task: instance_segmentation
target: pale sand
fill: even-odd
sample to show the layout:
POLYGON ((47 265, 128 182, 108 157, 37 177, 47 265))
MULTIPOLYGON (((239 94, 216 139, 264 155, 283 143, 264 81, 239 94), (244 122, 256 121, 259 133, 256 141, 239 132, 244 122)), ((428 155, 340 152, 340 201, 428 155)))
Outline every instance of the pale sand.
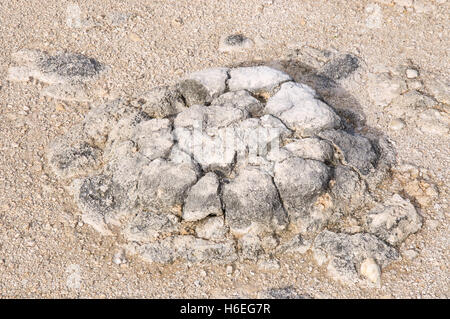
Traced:
POLYGON ((392 69, 410 60, 422 70, 448 76, 449 68, 449 1, 429 1, 434 7, 430 13, 411 12, 400 6, 379 4, 383 18, 380 28, 368 29, 366 23, 368 1, 265 0, 231 1, 156 1, 134 0, 125 4, 110 0, 94 1, 89 5, 80 1, 82 28, 70 28, 66 22, 69 1, 4 0, 0 4, 0 293, 3 298, 34 297, 135 297, 156 298, 257 297, 257 292, 268 288, 293 286, 303 294, 313 297, 400 298, 449 298, 449 227, 448 194, 450 157, 448 136, 420 135, 412 126, 396 132, 387 128, 392 118, 369 101, 365 87, 350 82, 348 89, 367 118, 367 125, 385 133, 395 144, 400 162, 407 162, 429 170, 440 194, 422 213, 426 222, 421 231, 409 237, 402 247, 415 249, 420 253, 416 259, 398 262, 383 271, 381 288, 351 287, 334 282, 312 260, 310 253, 302 256, 285 256, 280 260, 281 268, 277 271, 261 271, 250 262, 236 265, 238 271, 228 278, 225 266, 189 266, 182 262, 165 267, 148 264, 130 256, 126 264, 118 265, 111 262, 122 241, 118 239, 102 237, 90 227, 79 222, 79 212, 72 200, 50 173, 45 161, 45 148, 52 139, 80 120, 89 108, 87 104, 63 103, 39 96, 41 84, 13 83, 6 80, 7 70, 12 65, 11 54, 23 48, 34 48, 52 52, 63 50, 86 54, 110 66, 112 70, 95 84, 98 94, 108 98, 137 94, 157 85, 172 83, 184 74, 207 67, 237 64, 242 62, 279 60, 286 56, 296 44, 353 53, 361 57, 367 69, 380 63, 392 69), (260 45, 245 52, 229 54, 218 51, 220 37, 240 31, 260 45), (111 13, 130 14, 123 23, 113 27, 107 20, 111 13))

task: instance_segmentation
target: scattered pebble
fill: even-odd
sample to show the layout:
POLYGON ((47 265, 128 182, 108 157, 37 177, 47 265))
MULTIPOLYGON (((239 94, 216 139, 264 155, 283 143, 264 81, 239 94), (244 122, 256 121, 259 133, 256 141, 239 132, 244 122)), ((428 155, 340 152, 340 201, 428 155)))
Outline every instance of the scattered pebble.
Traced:
POLYGON ((406 124, 402 119, 398 118, 393 120, 392 120, 390 124, 390 128, 394 130, 399 130, 403 129, 406 125, 406 124))
POLYGON ((227 36, 226 36, 221 39, 219 45, 219 52, 239 52, 244 51, 250 49, 254 46, 254 41, 251 39, 241 34, 235 34, 227 36))
POLYGON ((234 270, 232 265, 228 265, 226 268, 226 272, 227 276, 231 276, 233 274, 233 270, 234 270))
POLYGON ((366 258, 361 265, 360 272, 361 270, 361 274, 371 281, 371 282, 379 285, 381 282, 381 269, 373 258, 366 258))
POLYGON ((404 251, 403 252, 402 254, 406 259, 411 260, 415 259, 418 255, 418 252, 416 250, 412 249, 408 249, 404 251))
POLYGON ((114 254, 113 259, 112 258, 113 263, 119 265, 127 262, 125 255, 123 250, 120 251, 114 254))
POLYGON ((418 75, 419 75, 417 70, 413 69, 407 69, 406 72, 406 77, 409 79, 413 79, 418 77, 418 75))

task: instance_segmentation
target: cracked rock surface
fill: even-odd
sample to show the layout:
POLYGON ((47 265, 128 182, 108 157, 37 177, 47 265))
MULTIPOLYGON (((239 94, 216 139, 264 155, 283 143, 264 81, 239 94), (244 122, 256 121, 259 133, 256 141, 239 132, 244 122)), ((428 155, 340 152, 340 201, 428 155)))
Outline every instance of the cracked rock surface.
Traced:
MULTIPOLYGON (((271 269, 279 267, 276 255, 282 253, 304 254, 311 248, 319 265, 327 265, 328 272, 335 279, 347 282, 357 282, 365 278, 377 284, 380 271, 398 258, 397 246, 409 235, 419 230, 422 222, 413 205, 396 193, 386 201, 372 192, 381 180, 388 178, 392 157, 391 150, 381 138, 368 137, 351 131, 332 107, 323 102, 313 89, 306 85, 294 82, 287 73, 265 66, 217 68, 195 72, 174 85, 155 88, 133 102, 120 99, 92 108, 83 121, 51 144, 48 153, 49 164, 53 171, 67 186, 82 213, 84 221, 105 235, 120 234, 128 241, 127 250, 150 262, 170 263, 180 259, 190 262, 229 263, 241 260, 252 260, 271 269), (348 220, 356 220, 358 232, 349 234, 344 226, 348 220)), ((67 70, 62 68, 62 78, 67 70)))

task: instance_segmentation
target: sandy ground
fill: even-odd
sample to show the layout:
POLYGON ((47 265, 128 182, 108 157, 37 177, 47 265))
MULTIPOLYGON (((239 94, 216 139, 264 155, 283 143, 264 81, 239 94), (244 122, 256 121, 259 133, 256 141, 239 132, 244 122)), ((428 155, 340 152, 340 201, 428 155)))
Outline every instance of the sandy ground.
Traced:
POLYGON ((415 249, 420 253, 415 259, 397 262, 383 271, 381 288, 342 285, 328 278, 323 270, 315 265, 309 253, 301 256, 285 256, 280 260, 281 268, 275 271, 260 271, 252 263, 236 264, 232 275, 227 275, 225 266, 191 265, 180 262, 166 267, 151 265, 127 255, 127 262, 119 265, 113 262, 113 257, 120 249, 120 239, 102 237, 90 227, 80 222, 79 211, 57 180, 50 174, 45 161, 45 149, 52 139, 80 120, 90 107, 85 103, 64 103, 40 96, 40 83, 15 84, 6 80, 7 70, 12 65, 11 54, 23 48, 34 48, 52 52, 63 50, 85 54, 110 66, 111 70, 95 84, 98 100, 138 94, 156 85, 170 84, 188 72, 212 66, 230 65, 251 61, 278 61, 303 45, 352 53, 360 57, 367 69, 380 64, 390 68, 412 63, 424 73, 431 72, 448 76, 450 67, 448 54, 449 40, 449 1, 423 1, 431 6, 424 9, 394 5, 387 1, 326 1, 308 0, 188 1, 102 0, 88 3, 79 1, 81 25, 67 23, 67 8, 77 1, 3 0, 0 5, 0 297, 112 298, 131 297, 159 298, 256 297, 263 289, 292 286, 302 294, 317 298, 446 298, 450 297, 448 193, 450 158, 449 137, 423 134, 409 126, 399 131, 389 130, 390 115, 371 103, 364 86, 354 82, 346 88, 366 118, 366 124, 388 136, 396 147, 399 162, 414 164, 426 171, 440 193, 427 207, 420 209, 425 221, 422 231, 409 237, 400 249, 415 249), (238 32, 256 41, 256 46, 244 52, 228 54, 217 51, 220 37, 238 32), (378 11, 375 22, 369 15, 378 11))

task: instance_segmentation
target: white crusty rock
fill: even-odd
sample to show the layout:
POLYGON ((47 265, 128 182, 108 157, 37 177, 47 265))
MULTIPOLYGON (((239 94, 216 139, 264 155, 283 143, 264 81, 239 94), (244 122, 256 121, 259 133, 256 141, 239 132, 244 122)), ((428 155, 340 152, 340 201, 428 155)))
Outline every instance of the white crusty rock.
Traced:
MULTIPOLYGON (((327 264, 329 272, 336 279, 353 282, 365 277, 374 282, 379 282, 376 264, 381 269, 398 257, 397 250, 387 243, 398 245, 411 233, 417 231, 417 218, 409 205, 400 201, 389 203, 372 210, 376 196, 372 194, 394 161, 392 149, 382 139, 354 133, 350 124, 343 121, 331 107, 317 97, 315 91, 306 85, 297 83, 287 74, 266 66, 255 67, 217 68, 196 72, 171 86, 158 87, 130 100, 119 99, 100 105, 93 105, 83 121, 50 144, 47 156, 49 166, 70 190, 85 222, 104 235, 117 234, 126 241, 129 252, 140 256, 148 262, 171 263, 181 259, 190 262, 225 263, 247 260, 257 263, 262 271, 277 270, 280 266, 273 256, 288 253, 298 256, 312 248, 318 262, 327 264), (334 233, 329 230, 353 233, 334 233)), ((326 66, 322 71, 337 79, 353 70, 357 61, 349 55, 326 66)))
POLYGON ((257 66, 253 67, 241 67, 229 70, 230 78, 228 81, 228 86, 230 91, 247 90, 252 92, 269 91, 284 82, 292 80, 292 78, 287 74, 281 71, 265 66, 257 66))
POLYGON ((378 237, 393 245, 396 245, 402 242, 410 235, 418 231, 422 225, 422 218, 418 213, 413 205, 409 201, 404 199, 396 193, 393 197, 371 209, 366 216, 367 220, 368 231, 374 234, 378 237))
POLYGON ((102 150, 93 145, 90 144, 86 141, 80 140, 76 134, 72 131, 70 131, 63 136, 56 139, 50 144, 47 155, 49 163, 53 171, 59 178, 68 179, 85 175, 95 172, 101 165, 102 150))
POLYGON ((295 141, 284 146, 284 148, 296 156, 307 159, 317 160, 323 162, 329 162, 333 160, 334 150, 332 146, 329 142, 316 138, 304 138, 295 141))
POLYGON ((225 68, 210 68, 212 69, 207 69, 191 73, 186 78, 200 82, 207 90, 211 98, 216 98, 220 95, 225 92, 226 88, 226 82, 228 78, 228 73, 229 69, 225 68))
POLYGON ((161 87, 157 87, 146 93, 141 95, 137 100, 137 102, 140 106, 143 112, 147 114, 152 117, 159 118, 163 118, 169 116, 174 115, 184 110, 186 107, 181 94, 176 88, 167 86, 163 86, 161 87))
POLYGON ((299 136, 310 136, 326 129, 331 129, 339 127, 340 123, 340 118, 329 106, 315 97, 315 92, 308 86, 292 82, 288 82, 283 84, 278 92, 267 101, 265 113, 276 116, 299 136))
POLYGON ((141 175, 138 181, 137 188, 140 203, 145 209, 167 213, 172 213, 176 215, 181 215, 182 207, 186 193, 197 180, 197 171, 193 164, 176 164, 164 159, 156 159, 143 168, 141 175))

